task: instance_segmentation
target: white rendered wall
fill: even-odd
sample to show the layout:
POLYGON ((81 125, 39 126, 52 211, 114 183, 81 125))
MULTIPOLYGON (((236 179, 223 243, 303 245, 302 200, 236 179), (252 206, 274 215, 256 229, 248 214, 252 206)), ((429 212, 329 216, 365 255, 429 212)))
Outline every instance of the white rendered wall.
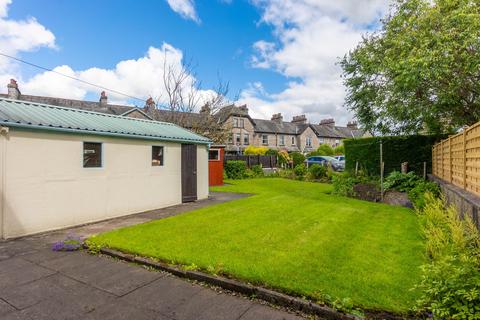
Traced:
MULTIPOLYGON (((84 135, 49 133, 38 131, 29 132, 11 129, 6 138, 6 151, 4 157, 3 238, 9 238, 72 226, 169 206, 181 203, 181 144, 174 143, 84 135), (83 141, 103 143, 103 168, 83 168, 83 141), (164 166, 151 166, 151 145, 164 146, 164 166)), ((197 158, 198 199, 208 198, 208 154, 206 146, 198 145, 197 158)))

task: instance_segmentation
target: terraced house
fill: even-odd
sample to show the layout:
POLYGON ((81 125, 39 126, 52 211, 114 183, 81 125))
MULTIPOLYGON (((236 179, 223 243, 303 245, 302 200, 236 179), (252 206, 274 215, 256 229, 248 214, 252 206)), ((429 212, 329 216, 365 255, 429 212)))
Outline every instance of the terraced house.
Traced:
POLYGON ((340 145, 343 139, 361 137, 366 135, 365 131, 358 128, 356 122, 350 122, 344 127, 335 125, 335 121, 331 119, 322 120, 319 124, 313 124, 309 123, 305 115, 294 116, 290 122, 284 120, 282 114, 278 113, 273 115, 270 120, 260 119, 255 119, 250 116, 246 105, 240 106, 230 105, 221 109, 218 115, 220 120, 230 127, 232 131, 231 135, 227 143, 226 151, 230 153, 242 153, 245 148, 250 145, 257 146, 263 146, 274 149, 282 149, 307 153, 318 148, 320 144, 327 144, 333 147, 340 145))

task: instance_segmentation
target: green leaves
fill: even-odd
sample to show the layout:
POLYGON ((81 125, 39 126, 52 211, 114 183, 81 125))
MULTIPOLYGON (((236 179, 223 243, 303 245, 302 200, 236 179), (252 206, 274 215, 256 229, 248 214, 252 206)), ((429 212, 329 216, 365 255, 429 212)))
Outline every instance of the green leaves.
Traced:
POLYGON ((453 131, 464 125, 470 125, 480 120, 480 3, 476 0, 398 0, 392 10, 392 14, 384 20, 380 31, 367 35, 355 49, 344 57, 340 63, 343 69, 344 82, 348 90, 346 101, 347 107, 354 112, 364 127, 370 131, 385 134, 408 134, 421 132, 436 133, 453 131))

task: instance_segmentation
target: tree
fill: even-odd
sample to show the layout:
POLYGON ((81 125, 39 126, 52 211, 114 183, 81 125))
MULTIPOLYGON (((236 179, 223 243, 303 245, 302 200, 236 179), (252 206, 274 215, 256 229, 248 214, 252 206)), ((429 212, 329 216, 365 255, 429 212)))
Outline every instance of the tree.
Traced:
POLYGON ((222 122, 217 115, 220 109, 228 103, 227 96, 229 89, 229 83, 223 81, 219 78, 217 86, 209 90, 203 90, 201 82, 197 80, 194 65, 189 61, 182 60, 180 67, 176 64, 169 64, 165 53, 163 72, 163 84, 165 95, 164 97, 158 97, 154 108, 146 111, 156 119, 177 124, 182 127, 190 129, 194 132, 207 137, 211 139, 214 143, 223 144, 227 141, 231 131, 228 125, 222 122))
POLYGON ((382 29, 364 37, 358 46, 343 58, 340 64, 343 69, 344 82, 347 88, 346 106, 355 113, 356 117, 367 131, 384 134, 442 133, 454 131, 463 126, 472 124, 480 120, 480 2, 476 0, 397 0, 388 17, 382 20, 382 29))
POLYGON ((334 154, 334 150, 330 145, 326 144, 321 144, 317 150, 316 151, 317 155, 322 156, 333 156, 334 154))
POLYGON ((334 154, 337 155, 344 155, 345 153, 345 149, 343 144, 339 145, 334 148, 334 154))

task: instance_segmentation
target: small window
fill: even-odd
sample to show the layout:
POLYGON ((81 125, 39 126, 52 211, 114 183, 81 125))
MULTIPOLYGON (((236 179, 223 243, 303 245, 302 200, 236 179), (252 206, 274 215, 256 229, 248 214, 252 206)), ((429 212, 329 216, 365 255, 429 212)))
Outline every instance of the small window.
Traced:
POLYGON ((239 119, 239 126, 240 128, 244 128, 244 119, 239 119))
POLYGON ((85 168, 89 168, 102 167, 102 145, 101 143, 89 142, 84 142, 83 147, 83 167, 85 168))
POLYGON ((233 121, 234 124, 232 125, 236 128, 239 127, 239 119, 238 118, 234 118, 233 121))
POLYGON ((241 136, 238 132, 236 135, 235 133, 235 141, 237 145, 240 145, 241 141, 241 136))
POLYGON ((245 134, 243 135, 244 141, 243 140, 244 144, 243 142, 244 145, 249 145, 249 134, 245 134))
POLYGON ((262 135, 262 144, 264 145, 268 145, 268 135, 262 135))
POLYGON ((312 145, 312 139, 311 137, 307 137, 306 140, 306 145, 307 147, 311 147, 312 145))
POLYGON ((218 149, 212 149, 210 150, 209 151, 209 160, 218 161, 220 160, 220 150, 218 149))
POLYGON ((163 166, 164 164, 164 147, 162 146, 152 146, 152 160, 151 162, 152 166, 163 166))
POLYGON ((295 144, 295 137, 291 137, 291 145, 294 146, 295 144))
POLYGON ((285 144, 285 137, 284 135, 280 135, 279 140, 279 144, 280 146, 284 146, 285 144))

